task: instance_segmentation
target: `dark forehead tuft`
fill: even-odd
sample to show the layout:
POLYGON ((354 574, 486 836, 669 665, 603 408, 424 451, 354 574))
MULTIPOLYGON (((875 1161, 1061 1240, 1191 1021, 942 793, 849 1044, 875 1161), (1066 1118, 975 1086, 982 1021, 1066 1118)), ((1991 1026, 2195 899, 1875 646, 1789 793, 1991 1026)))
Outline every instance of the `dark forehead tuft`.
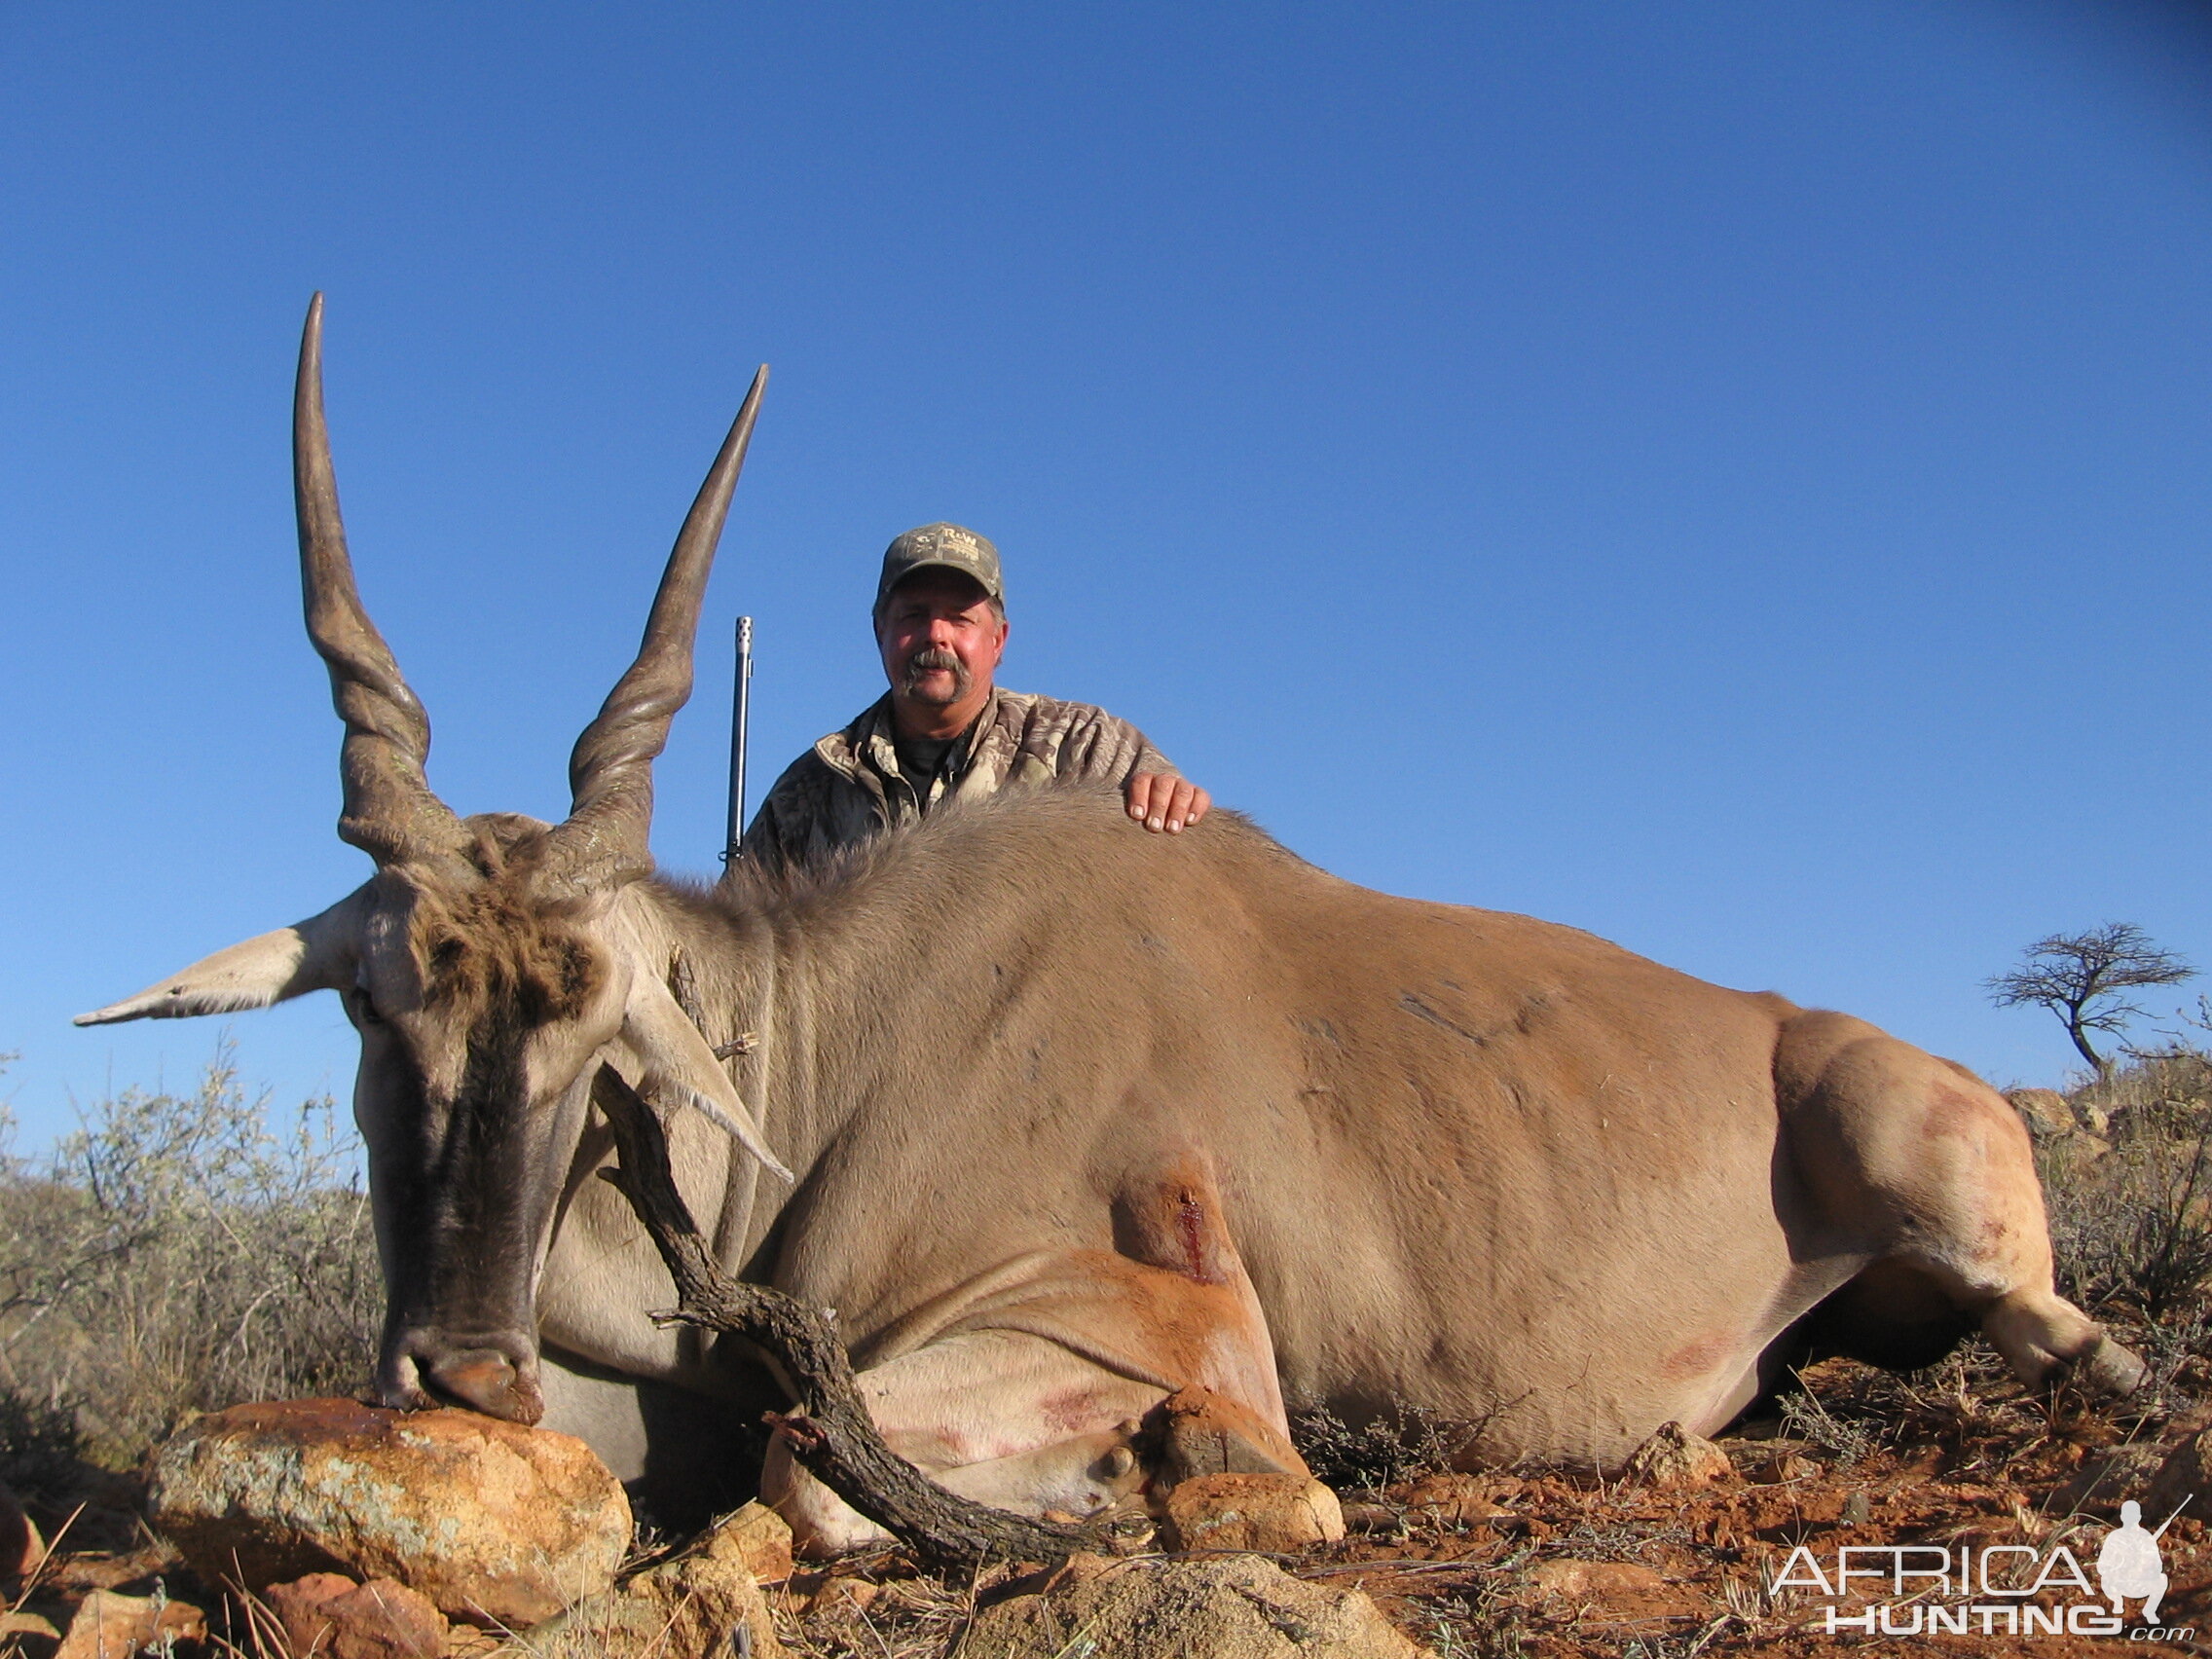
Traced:
POLYGON ((421 894, 410 921, 410 942, 424 975, 425 994, 431 1001, 473 1004, 486 1014, 500 1013, 534 1026, 579 1014, 601 984, 604 971, 598 953, 561 910, 531 896, 526 870, 509 866, 462 894, 421 894))

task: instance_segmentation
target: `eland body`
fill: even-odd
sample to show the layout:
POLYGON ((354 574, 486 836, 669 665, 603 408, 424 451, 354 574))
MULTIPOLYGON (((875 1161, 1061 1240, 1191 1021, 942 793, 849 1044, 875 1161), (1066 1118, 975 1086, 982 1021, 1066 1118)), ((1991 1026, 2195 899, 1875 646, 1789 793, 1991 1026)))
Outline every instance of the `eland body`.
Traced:
MULTIPOLYGON (((294 424, 306 615, 345 723, 341 835, 376 860, 372 879, 318 916, 223 951, 83 1021, 230 1012, 335 989, 362 1038, 356 1093, 388 1301, 377 1387, 390 1405, 452 1401, 514 1419, 592 1427, 581 1371, 709 1394, 724 1384, 694 1335, 652 1322, 674 1291, 627 1203, 591 1174, 611 1156, 590 1090, 608 1066, 668 1114, 678 1180, 727 1267, 833 1310, 890 1441, 949 1487, 1014 1509, 1083 1512, 1159 1486, 1157 1412, 1173 1393, 1202 1389, 1210 1422, 1259 1463, 1292 1467, 1284 1396, 1357 1417, 1408 1402, 1475 1425, 1469 1462, 1533 1456, 1608 1467, 1664 1421, 1715 1430, 1813 1352, 1925 1365, 1978 1324, 2027 1381, 2071 1371, 2109 1390, 2132 1387, 2140 1364, 2052 1289, 2050 1246, 2026 1133, 2008 1104, 1972 1075, 1848 1016, 1698 982, 1578 931, 1513 915, 1388 898, 1329 877, 1227 813, 1171 841, 1146 835, 1109 795, 1062 789, 999 799, 893 835, 827 869, 774 874, 739 867, 711 891, 652 874, 650 766, 685 695, 704 583, 761 393, 757 379, 670 557, 639 655, 574 749, 569 820, 455 816, 426 785, 427 721, 357 598, 340 521, 321 406, 319 296, 304 337, 294 424)), ((766 1486, 817 1550, 860 1542, 867 1526, 772 1452, 766 1486)))

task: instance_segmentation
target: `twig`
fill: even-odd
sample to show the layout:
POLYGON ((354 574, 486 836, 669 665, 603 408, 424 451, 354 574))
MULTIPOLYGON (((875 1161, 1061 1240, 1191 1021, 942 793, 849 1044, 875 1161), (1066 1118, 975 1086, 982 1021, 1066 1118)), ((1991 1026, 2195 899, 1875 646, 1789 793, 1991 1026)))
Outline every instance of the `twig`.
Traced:
POLYGON ((983 1505, 940 1488, 886 1445, 858 1390, 847 1351, 823 1314, 780 1291, 735 1279, 715 1260, 672 1177, 665 1132, 653 1109, 611 1070, 602 1067, 593 1096, 616 1134, 621 1167, 602 1172, 630 1200, 678 1287, 679 1309, 654 1315, 656 1322, 682 1322, 742 1337, 777 1359, 797 1404, 793 1412, 768 1415, 798 1461, 856 1511, 886 1529, 929 1567, 975 1567, 999 1560, 1054 1564, 1080 1550, 1105 1548, 1100 1532, 1033 1520, 983 1505))

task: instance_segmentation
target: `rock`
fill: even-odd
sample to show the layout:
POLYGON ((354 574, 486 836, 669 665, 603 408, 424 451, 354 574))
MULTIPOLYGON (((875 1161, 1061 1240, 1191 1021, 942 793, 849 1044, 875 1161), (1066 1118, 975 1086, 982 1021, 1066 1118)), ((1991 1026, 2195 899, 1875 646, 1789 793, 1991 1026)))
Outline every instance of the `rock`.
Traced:
POLYGON ((2019 1088, 2007 1091, 2005 1097, 2013 1107, 2035 1139, 2042 1140, 2072 1131, 2077 1126, 2073 1112, 2064 1097, 2054 1090, 2044 1088, 2019 1088))
POLYGON ((2053 1137, 2048 1144, 2054 1157, 2063 1163, 2076 1166, 2091 1163, 2112 1152, 2111 1142, 2094 1133, 2077 1129, 2053 1137))
POLYGON ((769 1585, 785 1582, 793 1571, 793 1531, 781 1515, 756 1500, 719 1521, 692 1546, 692 1550, 742 1565, 758 1584, 769 1585))
POLYGON ((1287 1553, 1344 1537, 1346 1526, 1335 1492, 1311 1477, 1287 1474, 1222 1473, 1190 1479, 1171 1489, 1166 1499, 1167 1518, 1176 1548, 1287 1553))
POLYGON ((879 1597, 882 1587, 872 1581, 840 1573, 830 1577, 816 1591, 807 1604, 806 1614, 809 1618, 831 1618, 848 1617, 866 1610, 879 1597))
POLYGON ((734 1548, 713 1549, 711 1533, 708 1547, 647 1569, 627 1582, 621 1599, 647 1610, 654 1659, 718 1659, 748 1650, 736 1635, 742 1629, 746 1634, 754 1659, 782 1654, 768 1604, 756 1579, 734 1548))
POLYGON ((1761 1484, 1778 1484, 1818 1477, 1823 1466, 1809 1455, 1810 1443, 1789 1437, 1758 1441, 1736 1439, 1717 1444, 1736 1469, 1745 1479, 1761 1484))
POLYGON ((2112 1124, 2111 1115, 2104 1109, 2091 1104, 2083 1104, 2077 1110, 2081 1126, 2092 1137, 2109 1141, 2112 1124))
POLYGON ((1639 1564, 1554 1559, 1537 1566, 1530 1579, 1540 1594, 1576 1602, 1602 1602, 1665 1593, 1667 1581, 1658 1571, 1639 1564))
POLYGON ((30 1575, 44 1560, 46 1547, 37 1528, 14 1493, 4 1485, 0 1485, 0 1580, 20 1580, 30 1575))
POLYGON ((2141 1497, 2146 1525, 2154 1527, 2187 1503, 2186 1513, 2202 1520, 2212 1517, 2212 1429, 2204 1429, 2189 1435, 2164 1457, 2141 1497))
POLYGON ((342 1574, 316 1573, 268 1587, 262 1596, 284 1629, 291 1653, 330 1659, 439 1659, 449 1648, 448 1623, 426 1597, 387 1577, 357 1583, 342 1574))
POLYGON ((158 1597, 138 1598, 96 1589, 82 1602, 52 1659, 125 1659, 162 1641, 204 1641, 207 1632, 203 1613, 191 1604, 158 1597))
MULTIPOLYGON (((19 1610, 0 1612, 0 1638, 28 1636, 58 1642, 61 1632, 43 1616, 19 1610)), ((6 1645, 0 1645, 0 1652, 11 1651, 6 1645)))
POLYGON ((1713 1443, 1688 1432, 1678 1421, 1667 1421, 1629 1456, 1621 1471, 1623 1481, 1661 1490, 1701 1486, 1733 1479, 1736 1471, 1726 1455, 1713 1443))
POLYGON ((1389 1625, 1364 1592, 1301 1582, 1260 1557, 1243 1555, 1188 1561, 1131 1560, 1046 1594, 1014 1597, 979 1610, 961 1648, 961 1659, 1059 1659, 1082 1652, 1086 1659, 1155 1659, 1170 1653, 1199 1659, 1422 1659, 1426 1652, 1389 1625))
POLYGON ((2117 1514, 2119 1503, 2139 1493, 2152 1485, 2168 1459, 2164 1448, 2152 1444, 2124 1445, 2085 1459, 2071 1479, 2058 1489, 2046 1507, 2047 1513, 2063 1516, 2085 1510, 2107 1515, 2117 1514))
POLYGON ((252 1590, 313 1572, 340 1571, 362 1579, 388 1578, 421 1592, 449 1616, 514 1627, 535 1624, 609 1585, 630 1539, 630 1514, 620 1485, 580 1440, 453 1409, 404 1414, 342 1400, 313 1400, 241 1406, 196 1419, 158 1454, 149 1507, 157 1529, 174 1540, 203 1578, 211 1583, 239 1578, 252 1590))
POLYGON ((1497 1485, 1493 1479, 1471 1474, 1442 1474, 1425 1477, 1403 1489, 1402 1500, 1408 1519, 1419 1519, 1444 1527, 1462 1527, 1509 1515, 1510 1511, 1493 1500, 1491 1494, 1497 1485))

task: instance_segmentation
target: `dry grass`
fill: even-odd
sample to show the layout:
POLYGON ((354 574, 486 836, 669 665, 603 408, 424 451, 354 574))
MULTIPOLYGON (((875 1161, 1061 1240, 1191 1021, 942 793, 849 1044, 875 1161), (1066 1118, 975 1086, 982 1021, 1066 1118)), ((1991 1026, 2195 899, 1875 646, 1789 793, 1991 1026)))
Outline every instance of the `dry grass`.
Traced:
POLYGON ((187 1415, 247 1400, 351 1391, 367 1381, 382 1295, 365 1195, 356 1174, 355 1143, 327 1099, 307 1104, 279 1135, 266 1101, 245 1096, 226 1054, 219 1054, 191 1094, 123 1093, 98 1103, 45 1160, 18 1159, 0 1142, 0 1478, 27 1493, 45 1491, 79 1459, 109 1470, 130 1469, 187 1415))
POLYGON ((2100 1318, 2156 1329, 2201 1329, 2205 1285, 2212 1276, 2212 1063, 2191 1050, 2144 1057, 2076 1091, 2071 1102, 2084 1117, 2090 1107, 2108 1115, 2109 1152, 2081 1137, 2067 1136, 2039 1146, 2039 1168, 2044 1182, 2061 1292, 2100 1318))
POLYGON ((1317 1479, 1342 1492, 1380 1490, 1417 1478, 1420 1473, 1447 1467, 1453 1455, 1472 1437, 1465 1426, 1446 1423, 1424 1408, 1400 1402, 1390 1414, 1355 1425, 1347 1423, 1322 1404, 1293 1412, 1290 1423, 1295 1443, 1317 1479))

